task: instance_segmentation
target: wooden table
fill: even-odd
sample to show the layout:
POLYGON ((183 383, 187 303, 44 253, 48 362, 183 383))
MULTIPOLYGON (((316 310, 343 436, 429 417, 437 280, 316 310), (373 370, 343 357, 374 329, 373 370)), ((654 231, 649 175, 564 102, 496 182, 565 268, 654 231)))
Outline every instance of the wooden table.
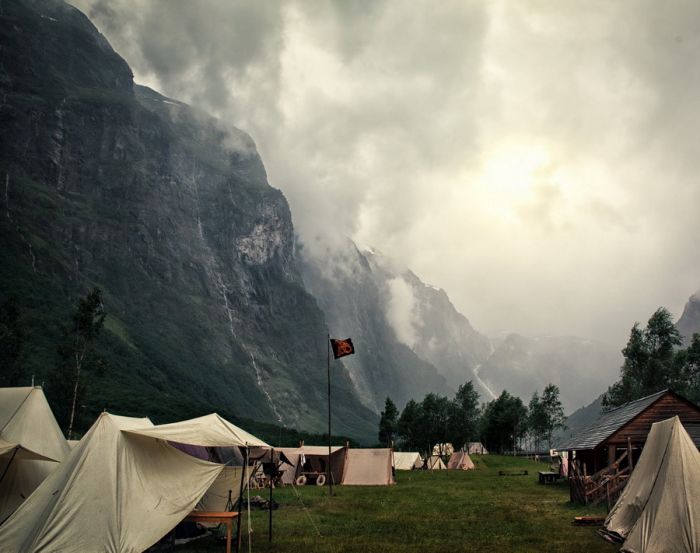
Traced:
MULTIPOLYGON (((227 526, 226 549, 226 553, 231 553, 231 548, 232 528, 233 520, 240 514, 237 512, 221 512, 199 511, 193 511, 183 520, 188 521, 210 523, 223 523, 227 526)), ((239 544, 240 547, 240 536, 238 536, 239 544)))
POLYGON ((538 473, 539 479, 539 483, 544 484, 554 483, 560 476, 558 473, 550 471, 540 471, 538 473))

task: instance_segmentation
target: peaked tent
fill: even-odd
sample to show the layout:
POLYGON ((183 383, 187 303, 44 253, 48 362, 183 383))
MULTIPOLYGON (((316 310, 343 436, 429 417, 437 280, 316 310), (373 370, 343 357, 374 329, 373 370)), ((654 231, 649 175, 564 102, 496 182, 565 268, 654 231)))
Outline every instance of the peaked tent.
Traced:
POLYGON ((341 482, 342 485, 390 485, 394 483, 392 472, 392 449, 348 449, 346 455, 345 466, 341 482))
POLYGON ((466 451, 469 455, 476 454, 481 454, 485 455, 489 453, 485 446, 480 442, 468 442, 466 447, 466 451))
POLYGON ((447 468, 455 470, 472 470, 476 467, 467 453, 463 451, 459 451, 453 453, 448 461, 447 468))
POLYGON ((394 468, 397 470, 405 470, 420 469, 423 464, 423 460, 418 452, 394 452, 394 468))
POLYGON ((189 513, 221 473, 223 466, 194 458, 161 441, 124 431, 148 428, 153 424, 147 419, 138 419, 102 413, 82 440, 7 521, 0 528, 0 542, 4 553, 34 553, 60 551, 64 553, 103 552, 115 553, 140 552, 152 545, 169 531, 189 513))
POLYGON ((446 467, 441 457, 437 455, 432 455, 426 459, 425 466, 426 470, 446 470, 446 467))
POLYGON ((22 503, 57 466, 56 461, 61 461, 68 455, 69 447, 58 425, 41 388, 37 387, 0 388, 0 439, 11 447, 4 455, 0 455, 0 475, 4 475, 0 484, 0 523, 16 510, 22 503), (31 459, 28 451, 38 455, 31 459))
POLYGON ((695 502, 700 495, 700 454, 677 416, 652 425, 644 449, 624 491, 606 519, 604 529, 626 539, 621 551, 640 553, 687 553, 700 551, 700 513, 695 502))

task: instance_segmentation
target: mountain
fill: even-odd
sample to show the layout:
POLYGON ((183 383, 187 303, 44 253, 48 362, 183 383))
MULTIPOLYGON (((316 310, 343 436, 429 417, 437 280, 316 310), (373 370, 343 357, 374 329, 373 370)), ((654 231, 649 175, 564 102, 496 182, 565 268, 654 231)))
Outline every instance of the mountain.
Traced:
MULTIPOLYGON (((40 382, 54 363, 54 353, 63 322, 68 320, 77 299, 94 286, 101 286, 108 318, 99 349, 110 364, 104 376, 90 376, 91 393, 80 422, 85 427, 103 407, 125 415, 150 415, 158 422, 215 411, 322 432, 326 423, 326 322, 317 302, 305 289, 297 264, 290 210, 282 193, 268 184, 264 167, 251 138, 242 131, 226 128, 198 111, 147 88, 134 85, 130 68, 80 11, 59 0, 19 0, 3 3, 0 12, 0 177, 0 300, 17 296, 28 326, 27 380, 32 373, 40 382)), ((344 365, 337 362, 333 375, 335 430, 364 440, 374 436, 377 415, 361 403, 344 365)))
POLYGON ((684 341, 684 346, 688 347, 694 333, 700 333, 700 290, 689 298, 684 308, 683 312, 676 325, 684 341))
POLYGON ((377 271, 367 254, 360 252, 352 241, 345 240, 335 248, 324 248, 322 255, 316 255, 307 248, 299 247, 299 256, 303 278, 308 290, 314 295, 325 314, 331 333, 340 338, 351 337, 355 345, 356 355, 345 358, 354 386, 365 404, 374 410, 383 409, 385 397, 390 396, 400 407, 411 398, 419 400, 430 391, 445 395, 453 392, 444 378, 432 364, 418 356, 406 343, 402 342, 387 317, 387 298, 382 274, 377 271))
POLYGON ((541 391, 549 382, 559 386, 565 412, 569 412, 578 406, 587 404, 591 397, 595 397, 615 380, 623 360, 618 349, 604 343, 575 337, 559 336, 528 337, 517 334, 509 334, 497 344, 493 353, 480 367, 479 372, 484 382, 496 395, 505 389, 527 402, 536 390, 541 391))
POLYGON ((568 441, 579 432, 599 418, 602 413, 602 404, 603 394, 601 394, 591 403, 576 410, 567 417, 566 422, 566 428, 556 431, 554 437, 553 444, 562 444, 568 441))
POLYGON ((490 339, 474 329, 467 318, 456 310, 445 291, 422 282, 410 269, 395 266, 384 256, 376 252, 365 252, 378 286, 382 293, 384 312, 399 338, 421 358, 431 363, 446 380, 449 386, 454 389, 472 379, 481 397, 489 397, 488 392, 475 372, 476 368, 490 357, 493 350, 490 339))

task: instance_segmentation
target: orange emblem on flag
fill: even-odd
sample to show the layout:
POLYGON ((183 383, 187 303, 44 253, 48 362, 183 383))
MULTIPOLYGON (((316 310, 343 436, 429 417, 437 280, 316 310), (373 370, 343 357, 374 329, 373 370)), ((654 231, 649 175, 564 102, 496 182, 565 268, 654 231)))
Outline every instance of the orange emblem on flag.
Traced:
POLYGON ((344 356, 350 355, 355 353, 354 346, 351 339, 347 338, 342 340, 336 339, 330 339, 331 346, 333 350, 334 358, 337 359, 344 356))

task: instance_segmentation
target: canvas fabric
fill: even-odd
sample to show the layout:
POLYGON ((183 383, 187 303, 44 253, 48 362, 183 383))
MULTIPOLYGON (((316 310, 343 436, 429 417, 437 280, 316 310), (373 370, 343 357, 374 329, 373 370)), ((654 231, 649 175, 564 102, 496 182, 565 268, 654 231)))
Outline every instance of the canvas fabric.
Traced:
POLYGON ((429 470, 446 470, 447 468, 439 455, 433 455, 426 459, 426 468, 429 470))
MULTIPOLYGON (((284 453, 287 458, 291 461, 296 457, 296 463, 294 468, 284 465, 285 473, 283 476, 283 482, 291 484, 299 476, 306 472, 317 473, 326 473, 326 464, 328 456, 328 446, 305 446, 297 448, 276 448, 276 450, 284 453)), ((346 448, 339 446, 331 446, 331 475, 334 484, 339 484, 342 480, 346 457, 346 448)))
POLYGON ((0 523, 16 510, 22 503, 57 466, 57 461, 63 460, 68 454, 70 449, 58 425, 41 388, 37 387, 16 387, 12 388, 0 388, 0 438, 4 443, 14 444, 45 458, 41 460, 37 457, 30 459, 28 454, 17 454, 13 459, 12 454, 0 456, 0 474, 5 474, 0 485, 0 523))
POLYGON ((653 424, 638 463, 634 470, 624 491, 606 519, 605 528, 626 539, 621 550, 632 553, 697 553, 700 549, 700 511, 696 501, 700 494, 700 454, 678 418, 673 418, 653 424))
POLYGON ((211 447, 222 447, 233 446, 248 447, 252 446, 269 448, 270 446, 263 441, 214 413, 209 415, 179 422, 131 430, 132 433, 177 443, 211 447))
POLYGON ((485 448, 481 442, 468 442, 466 449, 467 453, 471 455, 474 454, 488 454, 488 450, 485 448))
POLYGON ((348 449, 346 453, 346 461, 341 484, 346 485, 389 485, 394 483, 392 473, 392 449, 348 449))
POLYGON ((459 451, 452 454, 448 462, 447 467, 448 469, 465 470, 471 470, 475 468, 474 464, 471 459, 467 453, 463 451, 459 451))
POLYGON ((394 460, 394 468, 397 470, 405 470, 420 469, 423 463, 420 454, 417 452, 393 452, 394 460))
POLYGON ((191 511, 223 470, 223 466, 194 458, 172 447, 165 442, 127 432, 152 426, 148 419, 136 419, 103 413, 80 442, 57 468, 0 528, 0 541, 3 553, 46 553, 59 551, 66 553, 138 553, 151 546, 168 532, 191 511))
MULTIPOLYGON (((34 460, 51 461, 55 463, 55 460, 32 451, 18 444, 7 442, 0 438, 0 462, 7 463, 11 462, 13 460, 34 460)), ((4 468, 0 471, 0 475, 4 473, 4 468)))

